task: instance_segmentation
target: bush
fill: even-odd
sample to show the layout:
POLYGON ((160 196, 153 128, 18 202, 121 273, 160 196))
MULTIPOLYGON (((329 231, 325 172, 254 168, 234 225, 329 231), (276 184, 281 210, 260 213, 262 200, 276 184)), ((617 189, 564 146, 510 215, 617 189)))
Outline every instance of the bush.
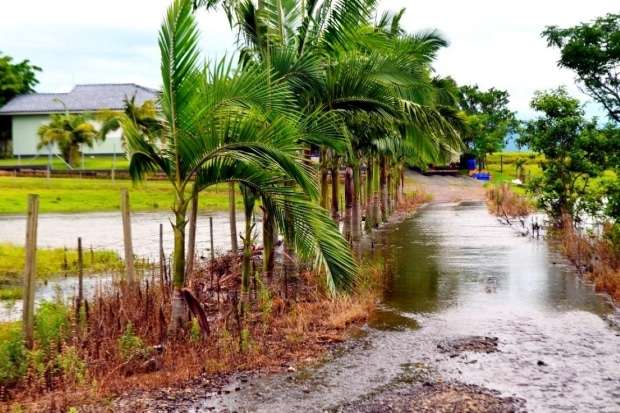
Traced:
POLYGON ((46 355, 49 355, 51 347, 54 344, 59 346, 67 336, 69 323, 69 309, 61 300, 54 301, 43 301, 36 312, 35 316, 34 337, 38 347, 42 349, 46 355))
POLYGON ((20 323, 8 323, 0 324, 0 387, 8 387, 16 384, 18 380, 26 374, 27 368, 27 352, 24 346, 23 337, 20 323))
POLYGON ((131 322, 129 322, 126 327, 123 333, 118 340, 119 352, 123 360, 127 361, 133 358, 145 358, 149 352, 141 338, 137 336, 134 332, 133 326, 131 322))

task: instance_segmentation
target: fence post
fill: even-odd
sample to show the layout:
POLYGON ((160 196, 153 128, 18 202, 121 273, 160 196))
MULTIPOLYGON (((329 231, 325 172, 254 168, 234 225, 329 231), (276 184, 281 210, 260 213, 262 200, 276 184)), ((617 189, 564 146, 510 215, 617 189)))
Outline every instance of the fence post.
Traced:
POLYGON ((500 155, 500 173, 503 173, 503 155, 500 155))
POLYGON ((160 276, 160 282, 161 286, 162 296, 165 297, 165 290, 166 286, 165 284, 166 274, 165 276, 166 270, 166 260, 164 252, 163 243, 163 225, 161 222, 159 225, 159 242, 160 276))
POLYGON ((79 312, 79 308, 83 300, 83 257, 82 238, 78 236, 78 252, 77 250, 78 256, 78 314, 79 312))
POLYGON ((39 196, 35 194, 29 194, 28 199, 27 225, 26 238, 26 248, 24 276, 23 319, 23 326, 25 342, 28 348, 32 348, 33 344, 34 301, 35 291, 36 265, 37 232, 39 196))
POLYGON ((131 227, 130 213, 129 194, 127 189, 123 188, 121 191, 121 200, 122 220, 123 228, 124 246, 126 270, 127 274, 127 279, 130 283, 135 281, 135 272, 133 252, 132 242, 131 227))
POLYGON ((209 217, 210 233, 210 244, 211 256, 211 260, 214 261, 215 257, 214 249, 213 230, 213 221, 212 217, 209 217))

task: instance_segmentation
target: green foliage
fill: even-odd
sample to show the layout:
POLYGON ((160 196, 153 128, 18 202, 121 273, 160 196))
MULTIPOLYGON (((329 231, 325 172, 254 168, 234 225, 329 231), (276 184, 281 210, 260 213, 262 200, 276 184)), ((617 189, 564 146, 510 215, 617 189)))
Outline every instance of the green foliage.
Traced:
POLYGON ((578 77, 578 81, 593 98, 604 106, 608 113, 610 118, 620 123, 620 73, 618 69, 620 62, 620 14, 610 13, 591 22, 581 24, 568 28, 560 28, 556 26, 548 26, 542 34, 547 41, 549 46, 554 46, 560 48, 561 56, 558 65, 575 71, 578 77))
POLYGON ((598 128, 595 120, 591 121, 586 120, 581 105, 577 99, 570 97, 564 88, 537 93, 531 103, 531 107, 542 114, 539 118, 528 121, 519 139, 519 144, 526 145, 534 151, 544 156, 544 161, 540 163, 543 174, 530 182, 530 188, 537 198, 540 207, 553 217, 558 218, 565 213, 577 217, 586 209, 596 209, 587 203, 590 180, 603 172, 605 167, 605 152, 609 144, 598 128))
POLYGON ((60 346, 69 333, 68 331, 70 320, 69 308, 59 299, 54 301, 44 301, 40 303, 34 318, 34 338, 38 348, 44 352, 44 356, 49 355, 52 349, 60 346))
POLYGON ((18 63, 14 63, 11 57, 0 52, 0 106, 2 106, 15 96, 34 91, 34 87, 39 83, 36 76, 42 70, 38 66, 32 65, 29 60, 24 60, 18 63))
POLYGON ((59 149, 65 162, 72 166, 76 166, 79 160, 80 150, 85 146, 92 148, 96 142, 105 138, 99 135, 91 120, 90 116, 85 114, 71 114, 67 112, 63 114, 51 114, 49 123, 41 125, 38 130, 39 140, 37 148, 40 149, 56 145, 59 149))
POLYGON ((515 114, 508 108, 509 100, 509 95, 507 91, 500 90, 493 88, 485 91, 476 86, 461 86, 459 98, 461 110, 466 114, 465 128, 463 132, 463 140, 469 152, 475 156, 479 163, 484 164, 488 154, 500 151, 504 147, 507 137, 516 130, 518 125, 515 114))
POLYGON ((27 351, 24 346, 21 325, 20 323, 15 322, 13 323, 0 323, 0 386, 9 386, 15 384, 20 378, 24 376, 27 370, 27 351))
POLYGON ((125 361, 135 358, 141 359, 149 355, 149 349, 145 345, 141 338, 135 334, 133 326, 131 322, 129 322, 124 329, 123 334, 119 337, 118 342, 119 351, 121 358, 125 361))
POLYGON ((56 362, 64 378, 69 381, 76 384, 81 384, 85 381, 87 372, 86 364, 79 355, 76 348, 71 346, 63 349, 63 350, 57 357, 56 362))

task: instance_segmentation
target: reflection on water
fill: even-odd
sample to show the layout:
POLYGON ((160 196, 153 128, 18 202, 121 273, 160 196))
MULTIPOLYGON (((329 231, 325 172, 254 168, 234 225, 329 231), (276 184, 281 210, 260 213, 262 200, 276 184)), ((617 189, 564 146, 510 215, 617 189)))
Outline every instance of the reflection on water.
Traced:
POLYGON ((374 254, 383 261, 390 278, 381 310, 367 328, 367 333, 353 350, 343 352, 321 366, 305 371, 303 377, 276 375, 259 378, 241 386, 241 392, 220 395, 210 394, 195 409, 200 412, 207 407, 245 411, 324 411, 374 392, 398 378, 408 366, 424 364, 446 378, 477 384, 526 399, 529 411, 620 412, 620 331, 605 320, 614 310, 604 297, 596 294, 578 278, 568 265, 542 241, 525 238, 488 214, 484 204, 432 204, 395 228, 388 228, 377 233, 374 254), (499 337, 499 352, 490 354, 469 353, 455 358, 437 352, 437 344, 443 340, 464 335, 482 335, 499 337))

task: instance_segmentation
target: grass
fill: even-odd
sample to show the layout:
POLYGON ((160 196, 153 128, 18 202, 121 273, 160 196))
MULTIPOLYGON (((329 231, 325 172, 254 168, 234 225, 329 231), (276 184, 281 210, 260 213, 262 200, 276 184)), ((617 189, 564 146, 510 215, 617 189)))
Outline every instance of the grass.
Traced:
MULTIPOLYGON (((124 155, 118 155, 115 161, 112 156, 84 156, 84 169, 91 170, 111 170, 114 164, 117 170, 128 169, 129 162, 124 155)), ((38 157, 14 158, 0 159, 0 167, 5 166, 17 166, 17 165, 25 167, 30 166, 40 166, 48 164, 48 160, 47 155, 42 155, 38 157)), ((52 157, 52 170, 65 170, 69 169, 63 161, 57 157, 52 157)), ((81 164, 80 164, 77 169, 81 169, 81 164)))
MULTIPOLYGON (((77 251, 73 249, 64 250, 63 248, 39 248, 37 251, 37 278, 45 280, 64 274, 77 274, 78 269, 77 264, 77 251)), ((23 270, 25 261, 25 251, 24 247, 6 243, 0 243, 0 280, 9 283, 21 280, 23 270)), ((112 251, 98 250, 96 251, 85 251, 83 255, 84 265, 84 271, 88 273, 96 273, 114 270, 120 270, 124 267, 119 255, 112 251)))
POLYGON ((542 160, 542 157, 531 152, 501 152, 493 154, 487 156, 487 169, 491 174, 491 180, 489 184, 494 185, 499 185, 505 183, 509 184, 514 192, 520 195, 525 195, 525 187, 512 184, 512 181, 517 178, 517 160, 520 159, 526 160, 522 167, 523 169, 522 175, 527 183, 528 177, 539 176, 542 172, 538 163, 542 160))
MULTIPOLYGON (((174 197, 170 184, 166 181, 149 181, 139 184, 134 184, 128 180, 119 180, 115 181, 100 179, 56 178, 8 177, 0 177, 0 214, 25 214, 27 207, 27 195, 33 193, 40 195, 39 213, 64 213, 114 211, 120 210, 120 189, 125 188, 129 189, 132 211, 170 211, 174 197)), ((226 185, 217 185, 206 190, 201 194, 199 205, 202 211, 223 211, 228 209, 228 191, 226 185)), ((237 195, 238 205, 241 206, 241 197, 237 195)))

